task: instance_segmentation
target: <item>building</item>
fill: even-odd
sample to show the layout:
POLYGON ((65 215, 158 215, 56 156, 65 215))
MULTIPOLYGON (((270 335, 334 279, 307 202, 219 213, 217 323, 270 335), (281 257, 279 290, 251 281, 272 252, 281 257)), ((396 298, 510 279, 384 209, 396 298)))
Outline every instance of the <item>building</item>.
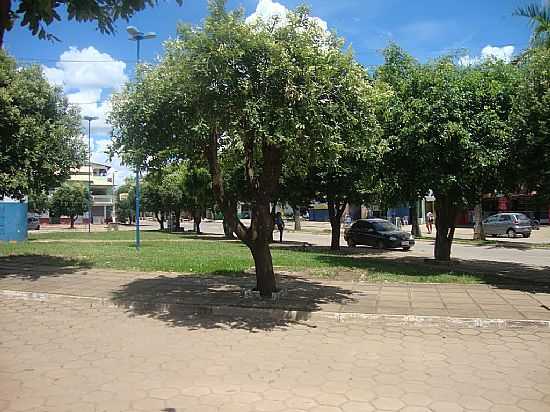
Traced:
MULTIPOLYGON (((113 208, 115 199, 114 192, 114 183, 110 166, 98 163, 91 163, 91 168, 86 164, 79 168, 72 171, 69 182, 79 182, 85 185, 88 185, 89 170, 92 172, 90 178, 92 203, 91 208, 92 224, 103 224, 112 220, 113 208)), ((77 224, 88 224, 88 212, 83 216, 79 216, 76 221, 77 224)), ((51 223, 49 213, 45 213, 40 216, 40 223, 51 223)), ((68 223, 68 220, 61 216, 60 223, 68 223)))

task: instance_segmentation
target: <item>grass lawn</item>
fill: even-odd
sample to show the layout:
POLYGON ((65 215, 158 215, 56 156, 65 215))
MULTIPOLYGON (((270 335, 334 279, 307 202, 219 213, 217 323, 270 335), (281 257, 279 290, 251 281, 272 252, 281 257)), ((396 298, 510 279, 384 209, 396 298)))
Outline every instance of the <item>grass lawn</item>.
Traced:
MULTIPOLYGON (((158 271, 209 274, 240 275, 244 271, 250 269, 254 264, 249 249, 240 242, 230 241, 197 239, 193 235, 156 232, 142 232, 142 251, 136 252, 133 242, 134 232, 99 232, 95 233, 67 232, 31 234, 29 242, 14 244, 0 244, 0 264, 5 257, 37 255, 66 258, 69 263, 87 267, 108 268, 135 271, 158 271)), ((425 265, 378 258, 366 255, 348 255, 318 248, 305 251, 294 247, 285 248, 273 247, 272 252, 274 265, 280 269, 305 273, 311 277, 343 279, 360 279, 372 281, 412 282, 469 283, 480 283, 494 281, 490 277, 477 274, 458 273, 449 268, 435 268, 425 265)))

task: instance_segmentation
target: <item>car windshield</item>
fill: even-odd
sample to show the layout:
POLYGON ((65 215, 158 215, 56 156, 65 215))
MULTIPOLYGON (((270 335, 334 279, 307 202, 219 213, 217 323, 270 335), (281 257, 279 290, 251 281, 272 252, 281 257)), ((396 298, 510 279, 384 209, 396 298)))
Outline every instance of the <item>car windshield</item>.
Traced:
POLYGON ((389 222, 373 222, 373 225, 376 230, 380 232, 394 231, 398 230, 397 227, 389 222))
POLYGON ((524 214, 519 213, 515 215, 518 221, 519 220, 530 220, 529 217, 528 217, 524 214))

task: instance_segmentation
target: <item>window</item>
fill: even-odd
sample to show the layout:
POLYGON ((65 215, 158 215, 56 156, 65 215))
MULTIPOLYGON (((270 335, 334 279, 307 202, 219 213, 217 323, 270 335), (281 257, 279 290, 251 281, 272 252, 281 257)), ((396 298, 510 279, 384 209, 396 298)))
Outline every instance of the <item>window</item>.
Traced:
POLYGON ((509 215, 501 215, 499 218, 499 222, 507 222, 511 221, 511 216, 509 215))

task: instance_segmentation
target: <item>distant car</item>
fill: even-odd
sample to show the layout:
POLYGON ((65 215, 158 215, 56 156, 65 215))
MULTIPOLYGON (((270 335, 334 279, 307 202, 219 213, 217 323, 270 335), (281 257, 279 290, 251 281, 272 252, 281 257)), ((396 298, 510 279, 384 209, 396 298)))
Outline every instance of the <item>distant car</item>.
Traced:
POLYGON ((483 227, 486 236, 494 236, 505 235, 511 238, 513 238, 520 233, 525 239, 530 237, 532 228, 531 223, 531 219, 524 214, 511 212, 509 213, 499 213, 489 217, 483 221, 483 227))
POLYGON ((396 226, 384 219, 361 219, 353 223, 350 228, 347 228, 344 233, 344 238, 347 242, 349 247, 354 247, 358 245, 364 245, 373 246, 381 249, 390 248, 401 248, 406 251, 410 249, 415 243, 414 237, 410 233, 399 230, 396 226))
POLYGON ((531 219, 531 222, 532 230, 540 230, 540 221, 537 219, 531 219))
POLYGON ((40 228, 40 223, 39 218, 35 217, 28 217, 27 220, 27 226, 28 230, 39 230, 40 228))

